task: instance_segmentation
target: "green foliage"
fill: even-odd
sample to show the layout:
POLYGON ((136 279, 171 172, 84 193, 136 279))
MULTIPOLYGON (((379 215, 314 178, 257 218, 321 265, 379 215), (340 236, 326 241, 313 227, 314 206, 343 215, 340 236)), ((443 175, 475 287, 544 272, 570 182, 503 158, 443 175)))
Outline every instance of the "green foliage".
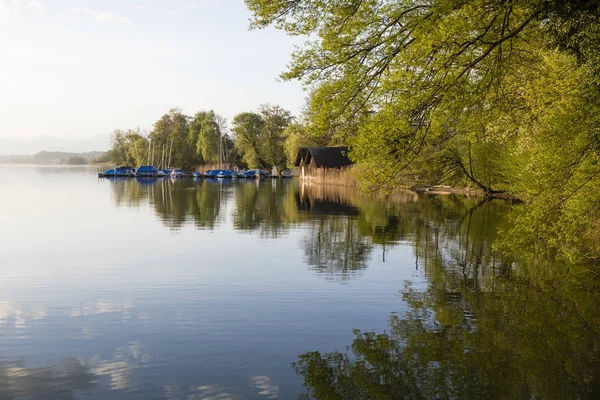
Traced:
POLYGON ((231 151, 233 148, 233 142, 226 133, 227 128, 226 123, 226 119, 212 111, 203 111, 196 114, 190 123, 188 141, 191 143, 196 143, 196 149, 197 153, 205 163, 227 163, 231 161, 231 151))
POLYGON ((286 154, 284 148, 284 144, 286 137, 284 133, 285 128, 291 123, 292 117, 289 111, 285 110, 278 106, 262 105, 258 113, 248 112, 241 113, 235 116, 233 120, 233 131, 235 135, 235 145, 243 160, 252 168, 258 168, 269 169, 273 166, 280 168, 286 166, 286 154))
POLYGON ((235 135, 235 145, 243 160, 246 164, 252 168, 267 168, 268 164, 261 154, 262 142, 262 134, 264 121, 259 114, 249 112, 245 112, 236 115, 233 120, 233 131, 235 135))
POLYGON ((304 125, 297 123, 293 123, 288 125, 282 134, 285 138, 284 147, 288 167, 292 168, 300 148, 318 146, 318 140, 310 135, 309 135, 304 125))
POLYGON ((111 148, 112 161, 117 164, 136 166, 143 165, 144 161, 148 158, 148 144, 147 140, 142 134, 139 128, 139 129, 123 131, 119 129, 115 130, 111 138, 112 147, 111 148))
POLYGON ((351 158, 364 165, 363 188, 395 188, 399 184, 445 184, 474 187, 490 195, 508 194, 526 200, 529 210, 519 217, 513 236, 520 244, 548 243, 567 258, 582 252, 588 257, 600 257, 598 246, 584 237, 595 238, 599 236, 600 198, 599 130, 600 100, 600 5, 595 1, 522 0, 518 1, 484 0, 382 1, 378 0, 286 1, 247 0, 246 4, 253 14, 252 26, 262 28, 272 24, 292 35, 306 35, 313 39, 293 53, 289 70, 282 75, 286 79, 301 79, 310 91, 307 127, 317 136, 352 146, 351 158))
POLYGON ((142 134, 139 129, 126 131, 116 130, 112 137, 112 144, 110 152, 114 163, 136 166, 147 164, 152 164, 162 168, 177 167, 189 170, 203 163, 217 163, 230 164, 236 159, 237 155, 235 151, 233 140, 228 136, 226 119, 212 111, 200 111, 192 118, 183 114, 177 109, 172 109, 155 122, 152 130, 147 137, 142 134))
POLYGON ((148 137, 152 142, 152 151, 149 163, 158 164, 161 154, 168 162, 161 162, 165 167, 172 166, 176 166, 187 169, 193 167, 199 163, 199 159, 196 152, 196 143, 189 140, 189 125, 190 117, 185 115, 178 109, 172 109, 155 123, 148 137), (171 165, 166 165, 170 162, 171 165))

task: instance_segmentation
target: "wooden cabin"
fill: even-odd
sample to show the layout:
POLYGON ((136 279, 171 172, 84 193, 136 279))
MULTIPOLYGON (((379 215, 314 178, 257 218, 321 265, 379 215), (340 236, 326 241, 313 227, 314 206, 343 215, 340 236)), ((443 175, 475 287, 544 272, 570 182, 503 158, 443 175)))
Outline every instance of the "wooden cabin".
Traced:
POLYGON ((307 147, 299 149, 294 165, 300 168, 301 172, 300 175, 302 179, 316 180, 325 182, 327 174, 336 173, 354 163, 348 157, 349 148, 341 146, 339 147, 307 147))

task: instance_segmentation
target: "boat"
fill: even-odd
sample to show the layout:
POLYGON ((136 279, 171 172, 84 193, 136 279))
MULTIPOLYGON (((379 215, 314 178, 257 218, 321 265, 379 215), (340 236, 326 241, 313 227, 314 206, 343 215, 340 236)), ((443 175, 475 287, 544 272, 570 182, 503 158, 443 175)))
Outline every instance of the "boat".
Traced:
POLYGON ((126 166, 121 166, 116 168, 108 170, 104 172, 100 172, 99 175, 101 177, 131 177, 135 176, 135 171, 132 167, 126 166))
POLYGON ((232 172, 228 170, 218 170, 217 174, 217 178, 222 178, 220 179, 228 178, 232 178, 233 176, 232 172))
POLYGON ((157 170, 156 175, 158 177, 166 177, 170 175, 170 171, 166 172, 164 171, 166 170, 157 170))
POLYGON ((156 177, 157 175, 157 170, 155 167, 151 166, 141 166, 136 170, 135 175, 137 177, 156 177))
POLYGON ((223 170, 219 169, 220 170, 210 170, 205 173, 206 178, 232 178, 233 176, 231 171, 227 170, 223 170))
POLYGON ((270 175, 265 171, 260 169, 251 169, 249 170, 244 172, 241 176, 241 177, 246 178, 266 178, 270 175))
POLYGON ((197 171, 193 173, 193 178, 202 178, 204 175, 200 172, 197 171))
POLYGON ((183 177, 184 175, 184 171, 180 169, 176 169, 172 170, 170 175, 172 178, 183 177))
POLYGON ((135 176, 135 171, 132 167, 126 166, 121 166, 115 169, 115 176, 122 177, 131 177, 135 176))
POLYGON ((282 170, 280 174, 281 178, 292 178, 292 171, 288 169, 284 169, 286 170, 282 170))

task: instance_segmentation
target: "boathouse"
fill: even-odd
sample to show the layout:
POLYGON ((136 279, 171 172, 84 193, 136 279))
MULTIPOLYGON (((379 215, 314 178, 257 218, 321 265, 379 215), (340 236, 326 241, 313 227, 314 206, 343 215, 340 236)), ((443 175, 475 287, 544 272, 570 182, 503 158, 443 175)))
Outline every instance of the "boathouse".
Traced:
POLYGON ((349 148, 344 146, 338 147, 307 147, 299 149, 294 165, 300 168, 301 172, 300 175, 302 179, 316 179, 324 182, 328 174, 334 173, 338 173, 343 169, 353 164, 348 156, 349 148))

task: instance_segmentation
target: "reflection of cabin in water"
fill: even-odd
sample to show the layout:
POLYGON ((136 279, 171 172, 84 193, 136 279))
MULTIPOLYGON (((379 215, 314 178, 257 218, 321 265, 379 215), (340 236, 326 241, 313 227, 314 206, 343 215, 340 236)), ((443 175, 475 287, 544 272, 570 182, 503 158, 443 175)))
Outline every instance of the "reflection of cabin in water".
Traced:
POLYGON ((349 147, 309 147, 299 149, 294 165, 301 168, 301 178, 304 179, 308 178, 311 179, 317 178, 324 179, 328 170, 338 170, 352 165, 352 161, 348 157, 349 147))

